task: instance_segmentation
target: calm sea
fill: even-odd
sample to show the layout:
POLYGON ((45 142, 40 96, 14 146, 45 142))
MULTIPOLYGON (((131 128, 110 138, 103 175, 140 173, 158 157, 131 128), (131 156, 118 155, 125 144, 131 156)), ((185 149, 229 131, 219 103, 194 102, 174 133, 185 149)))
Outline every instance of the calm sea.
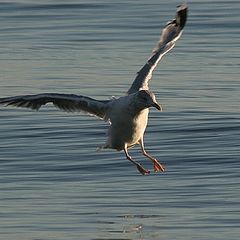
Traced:
MULTIPOLYGON (((69 114, 59 111, 50 105, 35 113, 26 109, 0 108, 0 239, 7 240, 19 239, 30 240, 169 240, 238 240, 240 236, 240 84, 240 43, 240 4, 239 0, 224 1, 214 0, 190 0, 189 4, 189 17, 184 33, 174 49, 163 59, 150 83, 165 111, 160 113, 152 109, 145 139, 146 149, 166 165, 167 172, 142 176, 125 158, 123 153, 111 150, 96 152, 97 148, 104 143, 107 124, 95 118, 81 114, 69 114)), ((70 93, 85 95, 100 99, 121 96, 127 91, 137 72, 146 61, 159 37, 160 32, 166 22, 175 16, 175 7, 182 2, 163 0, 124 0, 120 1, 104 0, 99 1, 55 0, 0 0, 0 97, 47 92, 70 93)), ((151 163, 144 158, 137 146, 129 152, 140 162, 151 170, 151 163)))

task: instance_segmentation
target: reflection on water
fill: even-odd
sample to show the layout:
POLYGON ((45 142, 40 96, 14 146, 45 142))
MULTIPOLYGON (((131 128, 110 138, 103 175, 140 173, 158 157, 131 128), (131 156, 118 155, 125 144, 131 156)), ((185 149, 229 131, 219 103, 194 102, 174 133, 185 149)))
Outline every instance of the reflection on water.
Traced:
MULTIPOLYGON (((0 206, 1 238, 8 240, 16 239, 53 240, 79 239, 94 240, 131 239, 166 240, 207 239, 238 240, 240 235, 239 188, 240 122, 239 99, 239 1, 222 2, 205 0, 200 2, 194 1, 189 2, 189 21, 182 37, 173 51, 165 57, 151 82, 151 86, 164 108, 164 112, 151 111, 150 120, 145 139, 146 149, 167 166, 167 172, 142 177, 125 158, 123 153, 110 150, 95 152, 105 141, 106 123, 84 115, 63 113, 50 106, 44 107, 39 113, 22 109, 0 108, 0 133, 1 137, 0 152, 0 206)), ((0 96, 46 92, 72 93, 91 96, 100 99, 107 99, 113 95, 117 97, 125 93, 138 70, 147 59, 158 38, 160 29, 174 15, 175 7, 180 2, 138 1, 123 1, 119 3, 108 1, 83 3, 78 1, 57 1, 46 0, 39 3, 31 0, 5 1, 0 3, 0 96)), ((152 168, 151 162, 144 159, 137 146, 131 150, 131 154, 148 168, 152 168)))

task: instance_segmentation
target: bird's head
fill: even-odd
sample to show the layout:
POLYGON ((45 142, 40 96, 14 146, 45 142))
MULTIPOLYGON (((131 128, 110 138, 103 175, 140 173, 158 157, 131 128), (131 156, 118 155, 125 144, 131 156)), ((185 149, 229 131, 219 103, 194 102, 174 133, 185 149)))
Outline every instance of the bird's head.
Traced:
POLYGON ((142 107, 144 110, 144 108, 155 107, 157 110, 162 111, 162 107, 161 106, 157 101, 155 95, 151 92, 147 90, 141 90, 136 93, 136 94, 138 105, 142 107))

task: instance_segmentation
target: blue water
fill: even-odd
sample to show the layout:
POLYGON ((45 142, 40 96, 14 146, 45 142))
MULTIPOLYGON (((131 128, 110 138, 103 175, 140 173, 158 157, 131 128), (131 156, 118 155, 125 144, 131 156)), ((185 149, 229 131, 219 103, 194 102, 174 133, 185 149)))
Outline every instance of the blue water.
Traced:
MULTIPOLYGON (((156 94, 164 109, 162 114, 152 109, 145 137, 146 149, 165 164, 167 172, 142 177, 125 158, 123 153, 111 150, 96 152, 96 148, 104 143, 107 124, 97 119, 81 114, 66 114, 49 105, 36 112, 24 109, 0 108, 0 239, 9 240, 17 239, 34 240, 108 240, 112 239, 151 240, 187 240, 238 240, 240 235, 240 109, 239 58, 240 20, 239 16, 240 4, 239 0, 225 1, 210 0, 196 1, 188 1, 189 17, 184 33, 174 49, 161 62, 151 82, 151 88, 156 94)), ((178 1, 134 0, 115 1, 105 0, 100 1, 2 0, 0 4, 0 97, 45 92, 72 93, 85 95, 100 99, 107 99, 113 95, 117 97, 126 92, 137 72, 145 62, 158 39, 160 31, 166 22, 174 17, 178 1)), ((130 151, 137 160, 151 170, 151 164, 140 153, 138 146, 130 151)))

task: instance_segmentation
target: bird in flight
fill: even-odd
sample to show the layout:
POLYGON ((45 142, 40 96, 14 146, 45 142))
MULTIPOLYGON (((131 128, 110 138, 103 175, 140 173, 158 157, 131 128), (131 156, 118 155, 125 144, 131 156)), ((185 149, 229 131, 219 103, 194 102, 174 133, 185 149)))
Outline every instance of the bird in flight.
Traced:
POLYGON ((28 95, 0 98, 0 105, 7 106, 23 107, 35 110, 39 110, 41 106, 51 102, 55 107, 68 112, 84 112, 102 119, 110 124, 107 135, 107 139, 105 145, 101 148, 108 148, 115 149, 119 151, 123 150, 128 160, 134 164, 142 175, 146 175, 150 173, 150 171, 146 169, 129 155, 128 150, 136 144, 140 144, 142 154, 152 161, 154 171, 159 172, 159 171, 163 172, 165 169, 163 165, 155 158, 148 153, 146 151, 144 147, 144 134, 148 121, 149 108, 153 107, 162 112, 162 107, 157 101, 154 93, 149 90, 148 84, 151 78, 154 70, 164 55, 174 47, 177 40, 180 38, 187 19, 187 14, 188 8, 185 3, 177 8, 175 19, 167 23, 162 32, 159 40, 149 59, 147 61, 145 65, 141 68, 126 95, 119 98, 102 101, 91 98, 86 96, 70 94, 48 93, 43 93, 35 95, 28 95))

